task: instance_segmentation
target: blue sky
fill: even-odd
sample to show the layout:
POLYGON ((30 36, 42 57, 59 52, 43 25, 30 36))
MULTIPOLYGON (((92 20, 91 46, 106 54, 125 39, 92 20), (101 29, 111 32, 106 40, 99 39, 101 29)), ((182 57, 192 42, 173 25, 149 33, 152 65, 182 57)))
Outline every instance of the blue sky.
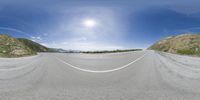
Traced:
POLYGON ((0 0, 0 33, 6 33, 12 36, 19 37, 24 37, 40 43, 50 47, 79 50, 109 50, 116 49, 139 48, 146 48, 155 42, 167 36, 176 35, 189 32, 194 33, 200 33, 200 2, 197 0, 153 0, 149 1, 145 0, 0 0), (88 20, 92 20, 96 24, 92 27, 89 27, 84 23, 88 20))

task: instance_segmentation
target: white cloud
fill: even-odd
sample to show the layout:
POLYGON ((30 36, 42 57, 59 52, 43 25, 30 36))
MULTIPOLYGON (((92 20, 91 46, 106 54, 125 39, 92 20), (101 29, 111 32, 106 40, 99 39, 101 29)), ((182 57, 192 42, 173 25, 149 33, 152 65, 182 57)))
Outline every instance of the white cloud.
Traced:
POLYGON ((32 39, 35 39, 37 37, 31 36, 32 39))
POLYGON ((40 36, 34 37, 36 36, 31 36, 32 39, 36 39, 41 40, 41 37, 40 36))
POLYGON ((37 36, 36 39, 41 40, 43 39, 39 36, 37 36))
POLYGON ((43 38, 39 36, 31 36, 30 39, 35 42, 38 42, 39 43, 43 41, 43 38))

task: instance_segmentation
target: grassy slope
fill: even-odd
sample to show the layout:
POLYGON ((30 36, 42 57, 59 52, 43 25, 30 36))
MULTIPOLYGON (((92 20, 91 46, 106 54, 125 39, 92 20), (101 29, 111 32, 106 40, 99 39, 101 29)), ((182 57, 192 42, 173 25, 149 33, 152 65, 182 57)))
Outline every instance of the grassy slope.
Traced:
POLYGON ((25 45, 15 38, 13 38, 9 36, 0 34, 0 56, 3 57, 17 57, 30 55, 34 55, 37 53, 33 51, 28 47, 26 46, 25 45))
POLYGON ((172 53, 180 54, 191 55, 200 56, 200 34, 182 34, 184 35, 175 36, 164 39, 159 41, 153 45, 148 49, 151 49, 161 51, 172 53))

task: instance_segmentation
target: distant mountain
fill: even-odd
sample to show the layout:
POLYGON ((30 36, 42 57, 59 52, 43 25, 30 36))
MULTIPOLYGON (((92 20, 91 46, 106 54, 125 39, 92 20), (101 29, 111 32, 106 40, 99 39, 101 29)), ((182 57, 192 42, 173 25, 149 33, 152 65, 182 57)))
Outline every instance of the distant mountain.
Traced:
POLYGON ((40 44, 30 40, 23 38, 18 38, 19 41, 23 43, 32 50, 36 52, 45 52, 49 51, 49 48, 46 47, 40 44))
POLYGON ((200 34, 183 34, 181 35, 168 37, 159 41, 151 46, 150 48, 149 46, 149 49, 161 51, 172 53, 180 54, 193 55, 200 56, 200 34))
POLYGON ((4 35, 0 34, 0 56, 3 57, 17 57, 21 56, 34 55, 36 54, 36 52, 17 39, 9 36, 8 35, 4 35))
POLYGON ((111 53, 124 52, 137 51, 141 51, 143 49, 125 49, 123 50, 110 50, 96 51, 85 51, 81 53, 85 53, 94 54, 103 53, 111 53))
POLYGON ((63 53, 67 52, 67 50, 54 48, 49 48, 48 52, 58 52, 63 53))

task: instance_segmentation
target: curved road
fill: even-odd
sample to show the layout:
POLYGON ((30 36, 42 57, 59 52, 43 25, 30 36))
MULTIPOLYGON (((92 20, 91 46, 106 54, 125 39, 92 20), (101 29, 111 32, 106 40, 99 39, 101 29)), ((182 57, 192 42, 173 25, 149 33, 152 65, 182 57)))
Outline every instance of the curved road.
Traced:
POLYGON ((0 99, 3 100, 200 100, 200 65, 200 58, 182 56, 164 53, 159 53, 152 51, 139 51, 137 52, 133 52, 110 54, 73 54, 51 53, 42 53, 36 57, 10 60, 0 59, 0 99), (5 66, 9 64, 9 68, 5 66))

